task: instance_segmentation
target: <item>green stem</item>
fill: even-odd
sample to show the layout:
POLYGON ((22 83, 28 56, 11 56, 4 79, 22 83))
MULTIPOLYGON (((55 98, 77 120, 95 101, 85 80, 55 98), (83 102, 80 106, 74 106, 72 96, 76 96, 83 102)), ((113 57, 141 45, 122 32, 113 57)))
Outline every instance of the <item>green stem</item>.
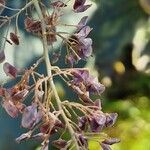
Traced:
POLYGON ((63 110, 61 103, 61 101, 56 89, 52 76, 51 68, 52 70, 52 68, 49 57, 48 52, 47 40, 46 33, 46 25, 44 20, 43 15, 39 6, 39 4, 38 0, 36 0, 34 1, 34 5, 36 9, 36 10, 41 21, 42 30, 43 38, 43 48, 44 52, 43 53, 46 65, 47 73, 50 78, 51 76, 50 80, 50 84, 52 89, 54 93, 55 98, 58 106, 59 111, 61 111, 61 114, 64 120, 71 135, 72 139, 74 142, 76 149, 76 150, 80 150, 80 148, 79 148, 75 133, 69 122, 67 117, 63 110))

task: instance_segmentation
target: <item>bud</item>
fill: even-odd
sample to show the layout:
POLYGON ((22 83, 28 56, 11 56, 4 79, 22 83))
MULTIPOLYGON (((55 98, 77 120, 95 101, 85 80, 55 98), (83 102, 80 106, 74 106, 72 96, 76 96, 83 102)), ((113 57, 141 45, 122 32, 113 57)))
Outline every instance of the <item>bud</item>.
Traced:
POLYGON ((13 43, 17 45, 19 45, 19 40, 17 35, 11 32, 10 34, 10 38, 13 43))
POLYGON ((14 66, 10 65, 7 61, 5 64, 4 62, 3 69, 7 76, 11 77, 12 78, 16 78, 17 74, 17 70, 14 66))

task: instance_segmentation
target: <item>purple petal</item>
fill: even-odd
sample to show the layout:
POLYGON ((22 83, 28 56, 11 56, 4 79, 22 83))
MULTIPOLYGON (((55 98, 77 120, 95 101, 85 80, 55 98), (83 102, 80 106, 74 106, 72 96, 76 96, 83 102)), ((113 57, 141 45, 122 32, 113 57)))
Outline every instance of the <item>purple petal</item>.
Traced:
POLYGON ((91 31, 93 29, 88 26, 86 26, 84 27, 76 34, 75 34, 79 39, 82 38, 86 38, 91 31))
POLYGON ((3 50, 1 51, 0 52, 0 63, 2 63, 5 59, 5 54, 3 50))
POLYGON ((82 117, 80 117, 78 123, 79 128, 82 130, 84 130, 86 126, 87 120, 88 119, 84 116, 82 117))
MULTIPOLYGON (((89 76, 89 71, 88 70, 84 70, 74 69, 71 73, 74 77, 75 78, 79 79, 78 80, 78 82, 80 82, 86 80, 87 80, 87 79, 89 76)), ((76 81, 77 81, 77 80, 76 79, 76 81)))
POLYGON ((44 116, 44 112, 41 110, 39 110, 36 115, 36 119, 35 124, 37 124, 41 121, 43 116, 44 116))
POLYGON ((114 138, 110 138, 112 139, 107 139, 101 142, 104 144, 111 145, 112 145, 116 143, 119 143, 120 141, 120 139, 114 138))
POLYGON ((78 62, 81 58, 76 56, 75 55, 71 53, 72 54, 67 55, 66 58, 66 63, 68 63, 72 68, 73 66, 73 64, 78 62))
POLYGON ((82 17, 77 26, 78 28, 77 27, 78 31, 85 26, 88 20, 88 16, 83 16, 85 17, 82 17))
POLYGON ((22 127, 27 128, 32 128, 36 120, 37 110, 37 105, 33 103, 32 105, 25 108, 22 116, 22 123, 21 121, 22 127))
POLYGON ((5 63, 4 63, 3 67, 4 71, 6 74, 8 76, 12 78, 16 78, 17 74, 17 69, 15 67, 11 65, 7 62, 5 63))
POLYGON ((100 132, 103 128, 105 124, 106 120, 106 119, 105 115, 101 114, 92 114, 94 115, 89 118, 91 130, 94 132, 100 132))
POLYGON ((4 100, 2 104, 2 105, 8 114, 13 118, 17 117, 18 115, 18 110, 15 105, 14 105, 12 101, 8 100, 4 100))
POLYGON ((75 0, 73 7, 75 11, 78 7, 84 6, 83 5, 85 4, 86 0, 75 0))
POLYGON ((102 100, 99 99, 95 100, 94 105, 95 106, 98 108, 95 108, 95 110, 101 110, 102 109, 101 102, 101 101, 102 100))
POLYGON ((92 82, 91 80, 91 83, 87 88, 90 93, 96 93, 100 94, 104 92, 105 88, 106 87, 98 82, 94 81, 92 82))
POLYGON ((111 113, 107 115, 106 118, 106 124, 105 122, 106 127, 110 127, 113 126, 116 121, 116 120, 118 116, 118 114, 116 113, 111 113))
POLYGON ((91 47, 92 43, 92 39, 90 38, 83 38, 85 39, 80 39, 80 41, 83 45, 80 50, 82 51, 80 51, 81 55, 81 58, 85 59, 86 58, 87 58, 92 55, 92 45, 91 47))
POLYGON ((88 5, 84 5, 79 7, 74 10, 74 12, 78 13, 86 11, 86 10, 92 6, 92 4, 88 5))
POLYGON ((79 145, 81 146, 85 146, 83 147, 88 148, 88 142, 86 137, 85 137, 81 134, 78 135, 79 145))

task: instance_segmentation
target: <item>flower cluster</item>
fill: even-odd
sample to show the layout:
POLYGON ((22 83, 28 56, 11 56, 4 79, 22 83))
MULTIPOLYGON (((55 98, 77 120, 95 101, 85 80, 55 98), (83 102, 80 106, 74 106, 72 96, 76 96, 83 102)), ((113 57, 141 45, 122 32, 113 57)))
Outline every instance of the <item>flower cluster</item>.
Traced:
MULTIPOLYGON (((25 17, 24 23, 26 31, 42 39, 43 43, 44 54, 31 68, 21 71, 7 62, 3 63, 3 69, 7 76, 13 79, 20 79, 20 81, 11 87, 7 87, 5 84, 0 86, 0 95, 2 98, 2 106, 11 117, 13 118, 21 116, 21 127, 28 129, 29 131, 20 135, 16 140, 18 142, 33 138, 41 141, 41 150, 48 150, 48 147, 51 137, 56 134, 60 137, 52 141, 52 144, 59 149, 70 149, 74 148, 78 150, 82 149, 84 150, 89 148, 88 143, 91 138, 94 138, 91 135, 102 133, 104 128, 113 126, 117 118, 117 113, 105 113, 102 111, 101 100, 99 99, 94 100, 91 95, 97 95, 99 96, 104 92, 105 88, 97 79, 91 75, 88 69, 80 68, 73 68, 74 64, 77 63, 81 59, 85 60, 92 55, 92 39, 88 37, 92 29, 88 25, 87 27, 88 16, 83 16, 77 25, 67 25, 61 22, 61 16, 64 15, 63 11, 71 0, 65 3, 59 0, 54 1, 49 3, 49 8, 51 8, 51 14, 46 8, 46 7, 42 1, 35 0, 28 3, 15 15, 10 18, 9 22, 16 17, 16 22, 21 12, 29 8, 31 15, 33 10, 36 10, 39 17, 35 19, 29 15, 25 17), (52 59, 50 62, 48 51, 49 46, 53 47, 54 42, 57 42, 58 38, 62 38, 62 42, 66 47, 66 55, 64 63, 66 62, 71 65, 71 68, 64 68, 62 69, 57 66, 52 66, 50 63, 58 61, 61 54, 60 51, 58 54, 53 51, 52 59), (76 94, 81 101, 62 100, 59 96, 53 79, 57 76, 59 76, 76 94), (58 31, 58 25, 73 26, 77 30, 72 34, 62 31, 58 31), (38 66, 43 60, 45 58, 47 73, 49 75, 43 75, 36 71, 38 66), (69 131, 70 137, 68 138, 63 136, 69 131), (29 105, 25 104, 27 100, 29 105), (91 133, 93 134, 86 134, 91 133)), ((91 4, 87 4, 86 0, 73 0, 72 12, 77 13, 82 13, 92 6, 91 4)), ((22 43, 19 33, 18 24, 15 31, 10 33, 9 37, 5 37, 5 43, 18 45, 22 43)), ((101 139, 98 139, 100 147, 104 150, 110 149, 110 145, 120 142, 115 138, 110 138, 100 135, 101 139)), ((0 50, 0 63, 5 62, 5 49, 0 50)), ((5 7, 6 3, 5 1, 0 1, 0 13, 5 7)), ((3 16, 4 20, 0 25, 0 27, 7 23, 8 19, 3 16)), ((11 8, 7 7, 5 8, 10 9, 11 8)))

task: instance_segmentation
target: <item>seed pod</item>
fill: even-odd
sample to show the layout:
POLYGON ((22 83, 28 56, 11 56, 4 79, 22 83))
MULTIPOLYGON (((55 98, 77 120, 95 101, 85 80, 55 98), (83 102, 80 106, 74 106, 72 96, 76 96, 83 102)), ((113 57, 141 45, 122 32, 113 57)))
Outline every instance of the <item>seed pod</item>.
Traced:
POLYGON ((11 32, 10 34, 10 38, 13 43, 17 45, 19 45, 19 39, 17 35, 11 32))
POLYGON ((3 69, 7 76, 11 77, 12 78, 16 78, 17 74, 17 70, 14 66, 10 65, 7 61, 5 64, 4 62, 3 69))

